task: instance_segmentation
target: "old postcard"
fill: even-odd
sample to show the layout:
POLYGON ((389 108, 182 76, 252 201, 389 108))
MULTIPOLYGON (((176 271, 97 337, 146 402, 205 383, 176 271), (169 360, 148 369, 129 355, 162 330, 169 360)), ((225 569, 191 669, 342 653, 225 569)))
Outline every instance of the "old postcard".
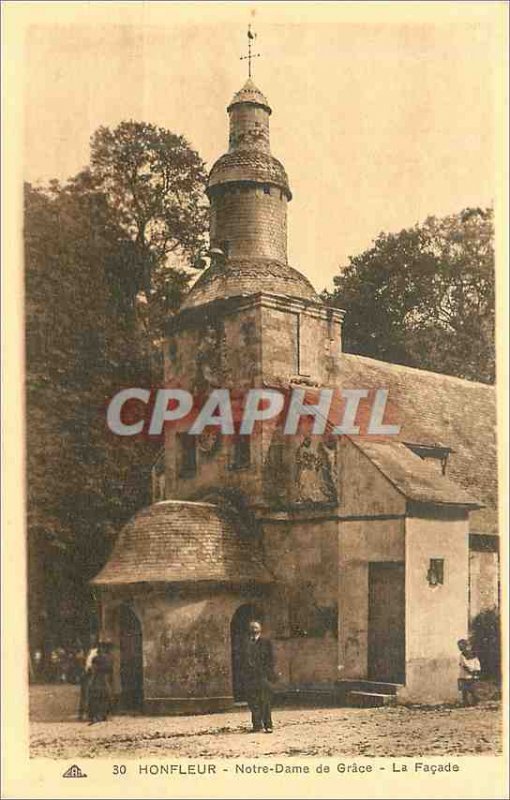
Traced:
POLYGON ((504 3, 408 3, 4 2, 4 129, 4 685, 4 797, 143 797, 504 798, 506 789, 507 473, 507 374, 508 5, 504 3))

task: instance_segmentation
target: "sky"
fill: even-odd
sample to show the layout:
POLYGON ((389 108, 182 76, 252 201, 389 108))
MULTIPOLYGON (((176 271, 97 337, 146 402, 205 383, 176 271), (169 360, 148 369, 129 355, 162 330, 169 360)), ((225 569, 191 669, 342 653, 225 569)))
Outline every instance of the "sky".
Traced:
POLYGON ((74 13, 34 16, 25 32, 24 67, 24 178, 35 183, 71 176, 88 163, 90 135, 101 125, 113 126, 126 119, 150 122, 184 135, 210 167, 227 148, 228 124, 226 105, 248 76, 245 60, 247 22, 257 33, 254 80, 270 101, 272 153, 285 165, 294 197, 289 206, 289 263, 304 273, 319 290, 332 285, 333 276, 355 255, 368 248, 380 231, 396 232, 434 215, 455 213, 467 206, 485 206, 493 203, 496 177, 494 19, 480 4, 447 4, 344 4, 240 4, 188 3, 75 4, 74 13))

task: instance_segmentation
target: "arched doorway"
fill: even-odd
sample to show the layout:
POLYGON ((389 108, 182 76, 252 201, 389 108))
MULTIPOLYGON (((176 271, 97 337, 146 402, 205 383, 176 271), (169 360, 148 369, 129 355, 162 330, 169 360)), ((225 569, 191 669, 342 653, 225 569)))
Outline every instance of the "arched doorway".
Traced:
POLYGON ((250 620, 256 619, 263 622, 263 612, 260 607, 253 604, 246 604, 239 607, 233 615, 230 628, 231 632, 232 666, 233 696, 235 701, 238 702, 245 700, 244 690, 241 669, 241 664, 242 650, 244 642, 248 636, 248 627, 250 620))
POLYGON ((141 709, 143 704, 143 666, 142 633, 140 621, 130 606, 123 604, 119 611, 120 661, 121 707, 127 710, 134 710, 141 709))

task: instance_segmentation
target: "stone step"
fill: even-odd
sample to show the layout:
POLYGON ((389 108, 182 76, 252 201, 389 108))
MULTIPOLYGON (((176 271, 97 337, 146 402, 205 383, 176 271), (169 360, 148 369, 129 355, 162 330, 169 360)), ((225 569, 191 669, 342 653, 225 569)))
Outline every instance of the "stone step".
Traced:
POLYGON ((338 687, 345 692, 353 691, 372 692, 386 694, 396 695, 403 684, 393 683, 388 682, 350 679, 345 679, 338 682, 338 687))
POLYGON ((365 708, 369 708, 394 705, 396 704, 396 695, 392 694, 376 692, 352 690, 348 692, 347 697, 348 704, 356 707, 365 708))
POLYGON ((289 687, 275 691, 275 699, 278 703, 294 705, 295 704, 300 705, 323 706, 338 705, 342 695, 335 684, 325 684, 321 685, 305 685, 289 687))

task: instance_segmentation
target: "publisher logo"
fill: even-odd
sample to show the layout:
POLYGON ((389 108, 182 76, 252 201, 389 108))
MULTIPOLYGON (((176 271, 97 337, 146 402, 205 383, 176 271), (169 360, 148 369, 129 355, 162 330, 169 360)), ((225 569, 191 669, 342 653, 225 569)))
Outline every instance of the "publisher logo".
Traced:
POLYGON ((81 769, 75 764, 70 767, 64 772, 62 777, 67 778, 85 778, 88 776, 80 770, 81 769))

